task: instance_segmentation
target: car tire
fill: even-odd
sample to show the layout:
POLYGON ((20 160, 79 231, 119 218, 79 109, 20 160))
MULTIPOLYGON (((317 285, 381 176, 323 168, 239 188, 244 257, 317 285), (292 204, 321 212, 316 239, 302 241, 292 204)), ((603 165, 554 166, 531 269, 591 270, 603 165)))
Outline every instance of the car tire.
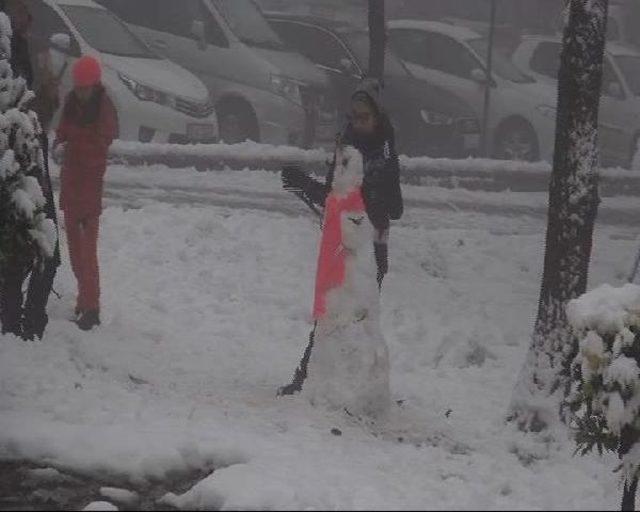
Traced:
POLYGON ((217 110, 220 137, 221 141, 227 144, 235 144, 250 140, 258 142, 258 130, 256 117, 249 105, 239 101, 226 101, 221 104, 217 110))
POLYGON ((532 126, 524 120, 520 119, 514 119, 505 122, 497 129, 494 144, 493 157, 500 160, 509 160, 534 162, 539 160, 539 145, 537 136, 532 126))

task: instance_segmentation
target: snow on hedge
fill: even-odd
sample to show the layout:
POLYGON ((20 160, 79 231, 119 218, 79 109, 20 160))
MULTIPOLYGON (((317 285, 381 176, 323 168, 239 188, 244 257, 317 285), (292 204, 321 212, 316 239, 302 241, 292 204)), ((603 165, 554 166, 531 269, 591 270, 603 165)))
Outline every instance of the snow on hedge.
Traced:
POLYGON ((567 307, 568 318, 578 340, 571 366, 572 386, 567 402, 574 415, 575 438, 580 452, 585 455, 595 448, 601 453, 606 450, 618 453, 622 461, 623 475, 627 482, 637 475, 640 468, 640 447, 637 443, 640 439, 640 369, 638 365, 640 361, 640 286, 628 284, 620 288, 604 285, 571 302, 567 307))

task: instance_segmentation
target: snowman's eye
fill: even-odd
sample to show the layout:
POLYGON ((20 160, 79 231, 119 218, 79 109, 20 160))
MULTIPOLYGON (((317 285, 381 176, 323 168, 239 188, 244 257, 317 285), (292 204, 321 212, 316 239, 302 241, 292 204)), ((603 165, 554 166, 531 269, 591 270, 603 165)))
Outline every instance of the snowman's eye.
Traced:
POLYGON ((345 157, 342 161, 342 166, 345 167, 349 164, 349 160, 346 158, 345 157))
POLYGON ((360 224, 361 226, 364 220, 364 217, 350 217, 349 220, 354 224, 359 226, 360 224))

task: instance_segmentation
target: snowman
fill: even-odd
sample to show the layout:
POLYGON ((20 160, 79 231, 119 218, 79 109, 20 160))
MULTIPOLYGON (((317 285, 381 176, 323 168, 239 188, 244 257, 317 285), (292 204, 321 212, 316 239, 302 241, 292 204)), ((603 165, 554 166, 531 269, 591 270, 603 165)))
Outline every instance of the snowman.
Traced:
POLYGON ((367 216, 361 190, 363 178, 363 159, 359 151, 351 146, 337 148, 335 172, 332 190, 326 201, 324 226, 317 271, 314 316, 316 323, 313 348, 308 365, 308 374, 302 393, 314 404, 345 411, 358 416, 379 417, 386 414, 390 406, 389 365, 388 349, 380 327, 380 303, 375 261, 372 246, 374 229, 367 216))

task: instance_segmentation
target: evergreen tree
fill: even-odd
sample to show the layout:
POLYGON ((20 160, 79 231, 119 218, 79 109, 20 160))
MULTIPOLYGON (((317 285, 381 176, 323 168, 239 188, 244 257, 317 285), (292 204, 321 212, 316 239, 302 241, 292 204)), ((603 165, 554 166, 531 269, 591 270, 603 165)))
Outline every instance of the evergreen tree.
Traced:
MULTIPOLYGON (((52 257, 57 239, 56 229, 52 220, 47 219, 44 209, 46 201, 38 180, 44 165, 43 156, 40 140, 41 128, 35 113, 28 108, 34 97, 33 92, 29 91, 23 78, 14 78, 10 63, 12 31, 10 21, 4 13, 0 13, 0 270, 8 269, 17 262, 28 262, 52 257)), ((0 281, 4 272, 0 272, 0 281)))

